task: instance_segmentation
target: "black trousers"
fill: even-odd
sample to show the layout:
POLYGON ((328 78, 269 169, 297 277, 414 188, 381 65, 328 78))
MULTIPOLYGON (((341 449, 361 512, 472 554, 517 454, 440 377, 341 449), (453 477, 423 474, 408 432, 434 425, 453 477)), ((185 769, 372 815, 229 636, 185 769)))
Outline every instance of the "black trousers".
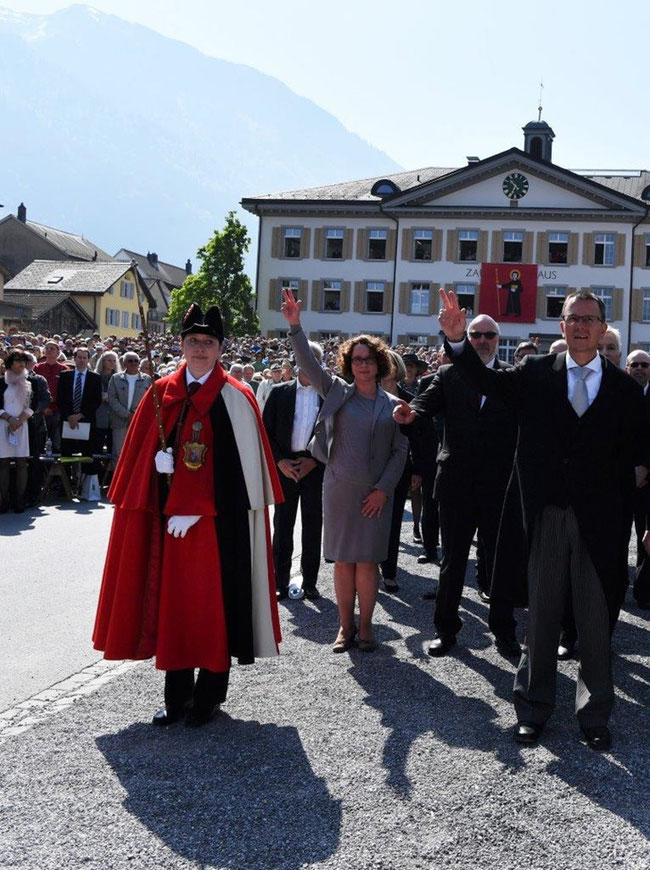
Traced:
POLYGON ((423 475, 422 480, 422 509, 421 528, 422 538, 425 554, 430 558, 434 557, 439 545, 439 508, 438 503, 433 496, 435 477, 435 472, 431 475, 423 475))
POLYGON ((382 577, 394 580, 396 576, 402 522, 405 504, 410 486, 411 471, 402 475, 394 491, 391 525, 387 558, 381 564, 382 577))
POLYGON ((281 480, 285 501, 275 506, 273 525, 273 555, 277 590, 286 590, 289 585, 293 548, 293 533, 299 504, 301 512, 302 536, 301 570, 304 589, 312 589, 316 587, 321 558, 322 522, 322 490, 324 467, 318 466, 297 482, 281 475, 281 480))
MULTIPOLYGON (((458 613, 470 549, 474 535, 477 531, 482 547, 487 577, 491 577, 494 564, 497 538, 501 512, 501 504, 482 498, 475 498, 469 495, 457 501, 443 498, 439 503, 440 515, 440 526, 443 550, 434 617, 434 624, 438 635, 456 635, 463 625, 458 613)), ((504 599, 494 586, 490 601, 488 624, 494 636, 514 636, 516 626, 512 603, 504 599)))
POLYGON ((184 669, 165 672, 164 700, 166 708, 181 708, 190 704, 199 713, 211 713, 215 706, 224 702, 226 698, 230 671, 218 673, 212 672, 206 669, 200 669, 195 682, 195 669, 184 669))

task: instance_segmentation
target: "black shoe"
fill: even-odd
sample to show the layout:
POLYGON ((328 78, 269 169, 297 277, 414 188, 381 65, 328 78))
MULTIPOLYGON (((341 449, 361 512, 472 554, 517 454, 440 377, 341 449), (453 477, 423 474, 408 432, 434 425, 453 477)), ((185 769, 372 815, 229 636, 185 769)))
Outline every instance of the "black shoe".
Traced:
POLYGON ((534 723, 526 722, 520 722, 516 725, 514 738, 517 743, 530 746, 536 745, 542 732, 542 726, 534 723))
POLYGON ((519 657, 521 654, 521 648, 515 636, 495 636, 495 645, 498 652, 503 656, 508 658, 513 657, 519 657))
POLYGON ((423 594, 421 599, 428 601, 436 600, 437 594, 437 590, 435 590, 423 594))
POLYGON ((428 554, 424 553, 417 557, 417 563, 420 564, 424 564, 433 563, 434 559, 430 558, 428 554))
POLYGON ((220 711, 220 705, 217 704, 215 707, 209 710, 199 710, 192 706, 188 710, 185 717, 185 726, 191 728, 202 727, 212 720, 220 711))
POLYGON ((288 589, 284 588, 277 588, 276 591, 276 600, 279 601, 285 600, 288 596, 288 589))
POLYGON ((601 726, 587 727, 585 726, 581 728, 583 736, 583 741, 587 746, 595 751, 602 752, 611 750, 612 742, 611 734, 607 726, 601 726))
POLYGON ((489 593, 482 589, 478 589, 478 595, 480 600, 485 603, 489 603, 490 601, 490 597, 489 593))
POLYGON ((412 541, 415 543, 422 543, 422 539, 420 527, 418 524, 414 524, 412 541))
POLYGON ((433 640, 428 649, 428 654, 433 657, 440 657, 445 656, 456 643, 456 639, 455 635, 437 635, 433 640))
POLYGON ((304 598, 312 601, 321 598, 321 594, 316 587, 305 588, 303 585, 304 598))
POLYGON ((396 594, 399 590, 399 586, 393 578, 384 578, 384 591, 389 594, 396 594))
POLYGON ((154 715, 152 719, 152 724, 159 727, 164 727, 175 723, 183 718, 187 709, 186 706, 176 707, 170 707, 158 710, 154 715))
POLYGON ((574 644, 566 642, 561 642, 559 646, 558 645, 557 656, 558 660, 566 661, 572 658, 574 653, 574 644))

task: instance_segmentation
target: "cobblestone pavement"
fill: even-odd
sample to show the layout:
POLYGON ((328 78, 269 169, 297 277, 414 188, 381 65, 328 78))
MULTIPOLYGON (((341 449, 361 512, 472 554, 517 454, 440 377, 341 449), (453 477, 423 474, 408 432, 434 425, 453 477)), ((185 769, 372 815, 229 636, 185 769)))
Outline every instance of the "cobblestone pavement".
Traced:
POLYGON ((462 608, 464 627, 453 655, 435 661, 425 654, 431 635, 431 605, 422 599, 438 569, 419 565, 405 524, 398 597, 380 593, 376 618, 377 652, 333 655, 330 650, 337 626, 330 565, 321 567, 322 600, 281 604, 284 639, 281 658, 234 670, 224 713, 203 729, 153 729, 148 721, 161 702, 162 677, 150 663, 97 663, 0 714, 0 868, 225 868, 259 870, 311 868, 473 868, 501 870, 650 869, 650 715, 650 666, 647 617, 628 600, 616 632, 614 666, 618 702, 611 722, 616 745, 610 754, 599 756, 580 744, 573 709, 576 661, 558 664, 558 705, 540 746, 526 750, 513 743, 511 694, 514 663, 498 656, 488 633, 486 607, 477 598, 471 565, 462 608))

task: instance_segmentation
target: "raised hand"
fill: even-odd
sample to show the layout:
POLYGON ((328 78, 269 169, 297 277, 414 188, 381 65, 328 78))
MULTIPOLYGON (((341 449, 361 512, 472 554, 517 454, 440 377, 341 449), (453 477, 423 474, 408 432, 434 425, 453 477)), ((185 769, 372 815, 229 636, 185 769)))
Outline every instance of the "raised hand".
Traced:
POLYGON ((459 342, 465 337, 466 325, 466 310, 459 307, 456 295, 453 291, 446 292, 444 289, 440 289, 439 293, 442 305, 439 314, 439 323, 442 330, 450 342, 459 342))
POLYGON ((285 318, 290 325, 300 325, 300 316, 302 305, 301 301, 296 299, 292 291, 287 288, 282 288, 282 297, 283 301, 281 306, 281 310, 285 318))

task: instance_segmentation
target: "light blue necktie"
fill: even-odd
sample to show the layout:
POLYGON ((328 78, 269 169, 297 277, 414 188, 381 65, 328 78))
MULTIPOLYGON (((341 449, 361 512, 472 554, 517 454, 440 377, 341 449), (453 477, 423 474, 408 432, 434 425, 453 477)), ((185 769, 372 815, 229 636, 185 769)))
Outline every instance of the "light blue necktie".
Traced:
POLYGON ((573 370, 577 379, 575 385, 572 401, 572 405, 577 415, 581 417, 589 407, 589 399, 586 384, 586 377, 590 374, 591 370, 586 366, 582 367, 575 367, 573 370))

